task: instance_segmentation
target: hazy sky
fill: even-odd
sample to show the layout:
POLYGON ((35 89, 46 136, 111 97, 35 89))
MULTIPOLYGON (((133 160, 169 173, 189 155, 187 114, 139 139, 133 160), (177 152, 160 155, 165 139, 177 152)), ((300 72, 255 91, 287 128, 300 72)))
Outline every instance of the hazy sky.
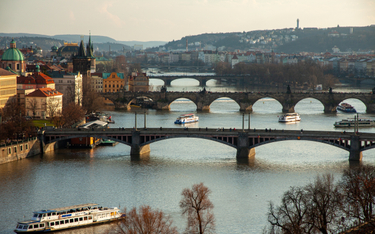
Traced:
POLYGON ((31 33, 51 35, 62 34, 87 34, 91 30, 92 35, 108 36, 118 40, 128 41, 132 40, 145 41, 167 41, 178 40, 185 36, 205 33, 236 32, 270 29, 276 29, 296 27, 296 19, 300 19, 300 27, 315 27, 322 28, 339 26, 367 26, 375 23, 375 0, 64 0, 0 0, 0 33, 31 33))

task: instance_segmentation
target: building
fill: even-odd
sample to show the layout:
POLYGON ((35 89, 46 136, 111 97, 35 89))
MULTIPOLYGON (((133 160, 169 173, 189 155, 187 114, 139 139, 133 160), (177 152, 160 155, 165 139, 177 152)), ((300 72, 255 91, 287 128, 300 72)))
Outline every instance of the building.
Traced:
POLYGON ((56 48, 54 47, 52 47, 53 55, 57 54, 56 55, 61 57, 70 58, 75 54, 77 54, 79 49, 78 43, 65 43, 64 41, 64 45, 56 50, 56 48))
POLYGON ((145 92, 149 91, 149 77, 144 73, 133 72, 131 76, 129 76, 128 83, 129 87, 129 91, 136 92, 145 92))
POLYGON ((19 74, 24 73, 26 70, 26 65, 23 54, 20 50, 16 48, 16 43, 13 38, 10 44, 10 48, 5 51, 2 56, 0 61, 1 65, 0 67, 5 69, 9 66, 10 70, 14 71, 19 74))
POLYGON ((81 40, 80 46, 77 54, 73 58, 73 73, 78 73, 82 74, 83 82, 83 88, 85 89, 86 85, 90 85, 91 73, 96 71, 96 65, 95 58, 93 55, 93 46, 91 42, 91 36, 90 34, 89 42, 85 51, 83 40, 81 40))
POLYGON ((26 95, 26 103, 25 101, 27 115, 35 118, 39 118, 44 119, 60 115, 62 111, 63 94, 54 89, 48 88, 40 88, 26 95))
POLYGON ((125 78, 124 73, 119 73, 114 72, 110 73, 102 73, 103 83, 103 92, 109 92, 113 93, 114 92, 118 92, 124 89, 126 85, 126 81, 125 78))
POLYGON ((52 71, 54 72, 50 72, 51 76, 54 81, 56 90, 64 94, 63 98, 63 102, 64 104, 68 104, 72 102, 76 103, 78 105, 82 105, 82 95, 83 97, 82 88, 82 74, 78 73, 70 73, 63 71, 52 71))
POLYGON ((37 65, 36 68, 35 72, 26 76, 20 75, 22 76, 17 77, 17 88, 20 89, 29 89, 48 88, 55 89, 55 84, 54 80, 50 77, 41 72, 40 71, 39 65, 37 65))
POLYGON ((9 99, 16 97, 17 93, 17 75, 4 69, 0 68, 0 108, 2 108, 5 106, 9 99))

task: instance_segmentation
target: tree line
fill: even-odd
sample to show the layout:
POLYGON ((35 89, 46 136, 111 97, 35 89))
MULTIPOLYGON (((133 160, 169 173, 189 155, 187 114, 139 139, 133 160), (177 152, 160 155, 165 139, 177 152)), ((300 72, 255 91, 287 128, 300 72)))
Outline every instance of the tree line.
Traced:
POLYGON ((306 88, 315 88, 318 84, 322 84, 323 88, 327 89, 334 86, 334 84, 339 83, 338 79, 332 75, 332 69, 329 67, 323 67, 311 61, 306 61, 304 62, 299 62, 295 64, 270 64, 238 63, 232 68, 230 64, 226 62, 219 62, 214 69, 217 75, 250 75, 243 78, 244 85, 264 85, 285 86, 290 85, 291 87, 306 88))
MULTIPOLYGON (((324 234, 333 233, 340 233, 352 227, 366 222, 368 230, 375 230, 375 167, 371 166, 360 166, 356 168, 345 170, 341 179, 335 184, 333 175, 327 174, 317 177, 314 182, 302 187, 291 187, 283 196, 280 205, 275 206, 273 202, 269 202, 268 215, 269 228, 263 233, 276 234, 307 234, 320 233, 324 234)), ((371 232, 361 231, 356 233, 373 233, 371 232)))

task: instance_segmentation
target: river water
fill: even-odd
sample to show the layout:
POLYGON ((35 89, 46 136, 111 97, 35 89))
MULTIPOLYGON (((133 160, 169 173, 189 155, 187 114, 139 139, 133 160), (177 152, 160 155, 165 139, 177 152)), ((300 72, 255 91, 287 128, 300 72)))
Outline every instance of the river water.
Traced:
MULTIPOLYGON (((283 193, 293 186, 303 186, 312 181, 319 174, 332 173, 338 181, 343 170, 349 167, 348 152, 326 144, 304 141, 284 141, 257 147, 255 158, 246 164, 236 162, 235 149, 213 141, 190 138, 177 138, 150 144, 151 152, 149 158, 136 162, 130 160, 130 146, 122 145, 99 147, 91 150, 83 149, 65 149, 44 155, 0 165, 0 234, 11 234, 17 222, 31 217, 32 211, 92 202, 107 206, 117 206, 129 208, 149 205, 171 216, 180 233, 184 230, 186 218, 181 216, 179 205, 182 190, 195 184, 202 182, 213 191, 210 198, 213 203, 218 233, 261 233, 267 224, 267 210, 269 201, 279 204, 283 193)), ((277 121, 282 108, 278 102, 268 97, 255 103, 250 118, 251 128, 294 129, 342 131, 333 127, 334 122, 354 115, 345 113, 323 114, 323 105, 315 99, 305 99, 299 102, 295 109, 301 116, 302 122, 294 124, 282 124, 277 121)), ((233 128, 242 129, 242 115, 237 104, 228 98, 223 98, 212 103, 210 112, 198 112, 199 122, 188 127, 233 128)), ((172 124, 180 114, 196 112, 195 104, 187 100, 179 99, 172 104, 170 111, 146 110, 147 127, 183 127, 172 124)), ((144 110, 139 109, 130 111, 108 111, 116 123, 110 126, 132 128, 135 124, 135 116, 134 112, 138 112, 137 123, 140 129, 144 124, 144 110)), ((188 91, 201 89, 194 80, 185 79, 172 82, 172 86, 168 90, 188 91)), ((112 225, 101 226, 65 231, 60 233, 82 234, 102 233, 112 225)), ((375 118, 374 114, 366 114, 364 103, 355 99, 348 99, 347 102, 354 105, 362 118, 375 118)), ((363 164, 375 164, 375 150, 371 150, 363 152, 363 164)), ((360 91, 369 92, 372 87, 340 87, 333 91, 360 91)), ((229 88, 218 86, 210 80, 207 89, 213 91, 235 91, 233 87, 229 88)), ((366 128, 359 131, 374 132, 375 128, 366 128)), ((151 80, 155 86, 162 85, 159 80, 151 80)), ((245 114, 245 128, 248 128, 248 114, 245 114)))

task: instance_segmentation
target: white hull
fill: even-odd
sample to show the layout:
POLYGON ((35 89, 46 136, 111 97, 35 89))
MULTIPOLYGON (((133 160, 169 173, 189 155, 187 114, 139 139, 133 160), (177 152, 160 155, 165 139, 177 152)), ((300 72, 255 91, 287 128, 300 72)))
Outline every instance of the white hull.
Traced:
POLYGON ((86 204, 84 205, 73 206, 71 207, 65 207, 66 209, 59 208, 55 210, 42 210, 34 213, 32 220, 22 222, 18 222, 17 226, 14 232, 19 233, 27 233, 50 232, 75 228, 77 228, 119 220, 122 216, 118 208, 111 208, 91 207, 97 204, 86 204), (76 208, 81 206, 83 208, 76 208), (76 209, 68 209, 73 208, 72 207, 76 209))
POLYGON ((279 117, 279 122, 286 123, 290 123, 297 122, 301 121, 301 119, 299 115, 300 114, 294 113, 289 113, 279 117))

